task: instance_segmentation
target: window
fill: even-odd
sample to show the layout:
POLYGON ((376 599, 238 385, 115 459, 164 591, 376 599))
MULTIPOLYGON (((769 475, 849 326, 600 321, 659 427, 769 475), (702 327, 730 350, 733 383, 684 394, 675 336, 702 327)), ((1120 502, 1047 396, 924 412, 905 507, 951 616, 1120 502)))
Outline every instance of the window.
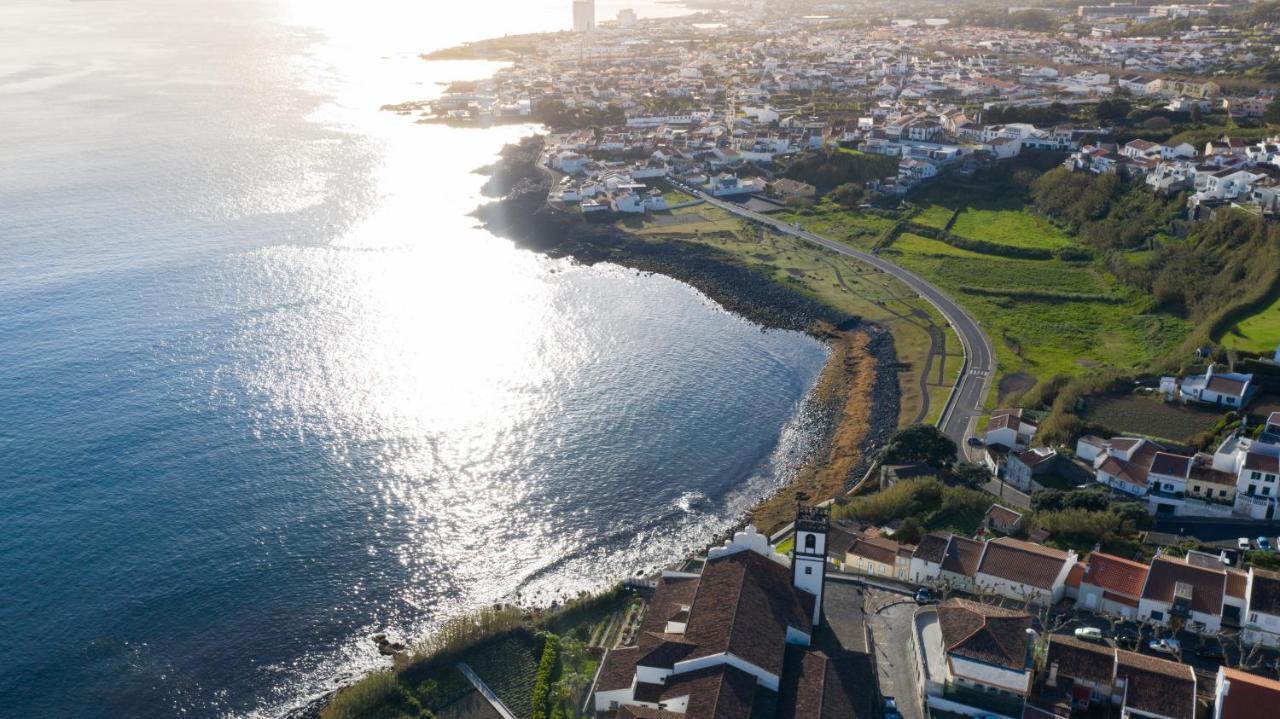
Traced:
POLYGON ((1261 473, 1257 471, 1252 471, 1251 474, 1251 479, 1256 480, 1260 479, 1261 477, 1261 473))
POLYGON ((812 573, 812 567, 805 567, 805 574, 807 575, 811 575, 812 573))
POLYGON ((1270 487, 1263 487, 1261 492, 1263 496, 1266 496, 1270 494, 1270 487))
POLYGON ((1226 497, 1228 491, 1224 490, 1220 490, 1219 492, 1219 496, 1222 497, 1226 497))
POLYGON ((1163 621, 1164 617, 1163 616, 1163 612, 1159 611, 1152 611, 1150 614, 1150 618, 1157 621, 1163 621))
POLYGON ((816 551, 816 535, 812 534, 806 534, 804 544, 806 552, 816 551))

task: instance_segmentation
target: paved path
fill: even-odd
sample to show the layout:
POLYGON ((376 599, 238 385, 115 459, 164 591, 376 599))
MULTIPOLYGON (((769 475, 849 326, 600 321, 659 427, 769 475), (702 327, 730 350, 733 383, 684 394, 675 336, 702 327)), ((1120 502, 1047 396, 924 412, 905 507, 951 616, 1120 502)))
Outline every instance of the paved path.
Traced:
POLYGON ((459 662, 456 666, 475 688, 504 719, 518 719, 513 713, 465 662, 459 662))
POLYGON ((711 205, 736 215, 764 224, 780 232, 858 260, 900 280, 932 305, 942 314, 961 340, 965 358, 959 378, 939 418, 938 426, 960 446, 964 446, 974 420, 983 413, 986 397, 994 380, 995 354, 989 340, 980 326, 963 308, 935 286, 914 273, 876 255, 855 249, 841 242, 824 237, 699 191, 696 195, 711 205))

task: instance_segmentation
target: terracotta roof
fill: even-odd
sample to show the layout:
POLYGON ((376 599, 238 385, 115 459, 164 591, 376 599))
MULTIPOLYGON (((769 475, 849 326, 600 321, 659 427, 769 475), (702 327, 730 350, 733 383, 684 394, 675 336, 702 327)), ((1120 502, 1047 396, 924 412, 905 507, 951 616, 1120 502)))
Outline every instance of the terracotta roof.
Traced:
POLYGON ((1086 570, 1086 565, 1082 562, 1076 561, 1069 571, 1065 581, 1065 586, 1073 588, 1079 588, 1086 570))
POLYGON ((696 646, 679 635, 650 635, 659 639, 659 643, 643 653, 634 663, 639 666, 668 669, 672 669, 675 663, 682 660, 694 651, 696 646))
POLYGON ((985 428, 988 432, 1001 429, 1009 429, 1018 430, 1020 426, 1021 422, 1019 418, 1011 414, 1005 414, 1001 415, 992 415, 985 428))
POLYGON ((1192 462, 1192 457, 1164 452, 1158 452, 1154 455, 1149 472, 1183 479, 1187 478, 1192 462))
POLYGON ((815 597, 792 587, 790 569, 753 551, 746 550, 708 561, 703 570, 686 630, 686 639, 699 645, 690 658, 729 652, 775 675, 781 675, 788 625, 808 634, 812 632, 810 615, 815 597))
POLYGON ((1195 677, 1191 666, 1117 649, 1116 678, 1125 680, 1125 706, 1143 712, 1166 716, 1175 719, 1195 719, 1195 677))
POLYGON ((1257 611, 1276 616, 1280 616, 1280 574, 1264 570, 1252 569, 1253 577, 1249 605, 1250 611, 1257 611))
MULTIPOLYGON (((728 665, 718 665, 685 673, 670 675, 660 699, 667 701, 684 696, 690 697, 684 716, 688 719, 750 719, 757 680, 755 676, 728 665)), ((779 663, 783 654, 779 649, 779 663)))
POLYGON ((950 535, 938 533, 929 533, 922 538, 913 554, 913 558, 936 564, 941 564, 947 549, 950 535))
POLYGON ((1028 635, 1026 630, 1030 627, 1030 617, 1022 613, 994 606, 985 605, 962 599, 953 598, 937 606, 938 620, 946 651, 950 654, 1023 672, 1027 665, 1028 635))
POLYGON ((1098 469, 1118 479, 1140 487, 1147 487, 1147 469, 1138 464, 1124 460, 1114 456, 1108 455, 1098 469))
POLYGON ((1005 537, 988 542, 977 571, 981 573, 1008 580, 1015 583, 1039 588, 1047 591, 1052 589, 1068 558, 1066 552, 1010 538, 1005 537))
POLYGON ((1050 668, 1057 662, 1059 675, 1076 679, 1097 682, 1107 686, 1111 683, 1115 661, 1115 649, 1102 643, 1081 641, 1069 636, 1053 635, 1050 639, 1045 667, 1050 668))
MULTIPOLYGON (((1245 382, 1218 376, 1211 377, 1206 385, 1206 389, 1220 394, 1224 394, 1238 397, 1242 395, 1245 388, 1245 382)), ((1235 171, 1225 171, 1228 175, 1235 171)))
POLYGON ((858 538, 856 534, 838 526, 834 525, 829 528, 827 540, 827 545, 829 553, 833 555, 838 556, 846 553, 854 541, 858 538))
POLYGON ((659 642, 654 637, 665 632, 668 621, 680 614, 684 607, 691 606, 699 583, 699 577, 664 577, 660 579, 641 624, 637 644, 647 650, 659 642))
POLYGON ((1220 719, 1271 719, 1276 715, 1277 707, 1280 703, 1280 681, 1249 674, 1240 670, 1221 666, 1219 670, 1228 683, 1227 690, 1223 697, 1219 707, 1221 711, 1220 719))
POLYGON ((1010 526, 1022 519, 1022 515, 1016 511, 998 504, 993 504, 988 510, 986 514, 986 518, 993 520, 1004 526, 1010 526))
POLYGON ((614 649, 608 652, 605 657, 598 677, 596 691, 607 691, 630 688, 635 674, 635 664, 640 655, 640 649, 634 646, 614 649))
POLYGON ((1131 597, 1140 597, 1147 578, 1149 569, 1147 565, 1100 552, 1089 555, 1087 569, 1081 582, 1098 587, 1110 592, 1131 597))
POLYGON ((786 661, 787 668, 780 683, 777 719, 870 719, 875 715, 874 692, 868 690, 876 681, 875 668, 868 654, 847 653, 838 657, 796 646, 788 646, 786 661))
POLYGON ((1010 457, 1016 459, 1028 468, 1033 470, 1041 465, 1056 459, 1057 453, 1051 449, 1046 451, 1045 448, 1036 448, 1034 449, 1018 450, 1010 453, 1010 457))
POLYGON ((973 540, 953 535, 949 543, 943 560, 940 569, 972 578, 976 572, 978 563, 982 553, 983 543, 973 540))
POLYGON ((1151 599, 1171 603, 1174 598, 1175 585, 1179 583, 1189 584, 1192 588, 1191 610, 1218 616, 1221 612, 1226 583, 1226 572, 1220 569, 1212 569, 1191 565, 1177 558, 1158 556, 1152 562, 1147 581, 1142 594, 1142 599, 1151 599))
POLYGON ((850 554, 867 558, 873 561, 891 566, 895 564, 898 546, 896 542, 881 537, 857 539, 848 550, 850 554))
POLYGON ((1247 592, 1247 573, 1237 569, 1226 568, 1227 575, 1226 592, 1228 596, 1239 599, 1244 599, 1247 592))
POLYGON ((1274 473, 1280 472, 1280 458, 1266 455, 1255 452, 1247 452, 1243 469, 1274 473))

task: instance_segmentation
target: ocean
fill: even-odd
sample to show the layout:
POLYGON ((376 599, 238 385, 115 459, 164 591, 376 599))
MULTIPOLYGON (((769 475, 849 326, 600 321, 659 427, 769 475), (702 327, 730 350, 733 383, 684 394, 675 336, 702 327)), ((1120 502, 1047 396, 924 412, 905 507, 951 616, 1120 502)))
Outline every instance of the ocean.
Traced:
MULTIPOLYGON (((384 662, 368 636, 383 631, 411 639, 461 612, 497 601, 548 602, 677 560, 725 528, 760 496, 783 483, 808 451, 804 400, 826 358, 826 347, 802 334, 760 330, 677 281, 609 266, 584 267, 526 252, 480 229, 468 213, 484 200, 477 168, 535 127, 464 129, 417 125, 378 106, 434 96, 447 81, 488 76, 492 63, 420 61, 415 54, 469 39, 566 27, 571 17, 567 0, 478 0, 460 8, 433 2, 274 0, 7 0, 0 11, 0 715, 20 717, 276 716, 384 662)), ((676 5, 601 1, 601 18, 630 5, 643 17, 683 13, 676 5)))

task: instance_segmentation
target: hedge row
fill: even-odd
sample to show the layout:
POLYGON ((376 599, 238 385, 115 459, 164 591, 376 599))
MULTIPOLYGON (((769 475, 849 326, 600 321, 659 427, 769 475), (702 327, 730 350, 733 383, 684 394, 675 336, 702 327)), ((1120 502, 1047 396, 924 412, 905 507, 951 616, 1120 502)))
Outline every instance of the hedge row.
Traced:
POLYGON ((1045 290, 1023 289, 1007 289, 978 286, 962 285, 957 289, 968 294, 1038 301, 1071 301, 1094 302, 1117 304, 1125 302, 1123 298, 1107 294, 1079 293, 1045 290))
POLYGON ((558 664, 559 646, 559 637, 553 634, 547 636, 532 693, 532 719, 549 719, 551 708, 551 687, 558 664))

